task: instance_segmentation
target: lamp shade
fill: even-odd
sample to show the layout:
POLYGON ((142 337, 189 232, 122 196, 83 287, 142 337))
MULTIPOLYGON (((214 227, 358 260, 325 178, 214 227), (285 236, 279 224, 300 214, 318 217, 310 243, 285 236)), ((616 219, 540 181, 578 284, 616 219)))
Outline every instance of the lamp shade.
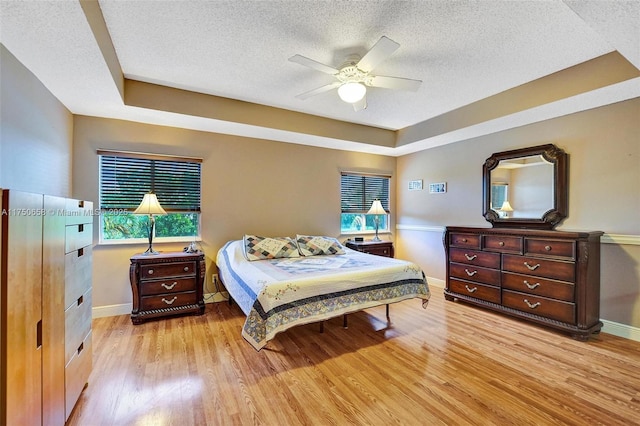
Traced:
POLYGON ((338 93, 340 98, 345 102, 350 103, 354 103, 359 101, 365 96, 366 92, 366 87, 362 83, 354 82, 348 82, 341 85, 338 89, 338 93))
POLYGON ((368 214, 378 215, 387 214, 379 200, 375 200, 367 213, 368 214))
POLYGON ((138 207, 134 212, 134 214, 161 214, 163 215, 167 213, 161 206, 157 198, 156 194, 150 192, 150 193, 145 194, 142 201, 138 207))
POLYGON ((502 205, 500 209, 501 211, 505 211, 509 212, 514 211, 509 202, 510 201, 505 200, 502 205))

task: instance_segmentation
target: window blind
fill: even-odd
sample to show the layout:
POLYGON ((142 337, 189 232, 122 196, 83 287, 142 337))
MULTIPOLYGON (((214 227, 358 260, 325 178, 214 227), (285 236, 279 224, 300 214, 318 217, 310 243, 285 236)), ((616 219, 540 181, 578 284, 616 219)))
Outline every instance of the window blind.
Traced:
POLYGON ((201 206, 201 161, 197 159, 187 159, 175 157, 162 157, 154 155, 145 156, 137 153, 115 153, 97 151, 100 156, 100 206, 101 210, 120 209, 130 211, 136 210, 146 192, 154 192, 163 208, 169 212, 200 212, 201 206))
POLYGON ((355 174, 342 173, 341 178, 341 213, 347 213, 366 214, 375 199, 378 199, 387 213, 390 213, 389 204, 389 184, 390 178, 385 176, 378 176, 355 174))

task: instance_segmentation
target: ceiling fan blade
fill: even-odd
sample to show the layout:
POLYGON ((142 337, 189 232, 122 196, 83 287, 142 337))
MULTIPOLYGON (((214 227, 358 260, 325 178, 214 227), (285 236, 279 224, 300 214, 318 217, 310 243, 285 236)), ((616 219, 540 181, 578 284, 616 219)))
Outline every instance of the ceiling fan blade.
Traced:
POLYGON ((385 60, 395 52, 400 46, 399 44, 383 35, 376 43, 358 63, 356 67, 365 72, 370 72, 379 64, 385 60))
POLYGON ((412 91, 417 91, 419 88, 422 82, 421 80, 416 80, 397 77, 383 76, 373 76, 369 82, 368 82, 370 86, 391 89, 396 89, 412 91))
POLYGON ((339 70, 306 57, 297 54, 289 58, 289 61, 297 63, 311 68, 325 73, 333 75, 338 74, 339 70))
POLYGON ((302 100, 304 100, 308 98, 328 91, 333 89, 339 87, 342 83, 338 81, 331 83, 312 90, 298 95, 295 97, 302 100))
POLYGON ((354 109, 356 112, 367 108, 366 96, 362 96, 364 97, 359 101, 352 104, 354 109))

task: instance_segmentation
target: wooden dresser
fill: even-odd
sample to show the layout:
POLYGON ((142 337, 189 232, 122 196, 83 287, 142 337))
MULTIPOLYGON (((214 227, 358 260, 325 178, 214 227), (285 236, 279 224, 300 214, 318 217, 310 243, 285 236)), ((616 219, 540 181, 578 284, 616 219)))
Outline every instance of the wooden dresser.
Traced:
POLYGON ((0 425, 64 425, 88 381, 92 365, 91 340, 92 238, 93 206, 91 202, 1 189, 0 246, 0 320, 3 332, 3 341, 0 351, 0 425))
POLYGON ((450 300, 457 299, 566 332, 579 340, 587 340, 590 334, 600 331, 602 324, 599 319, 600 287, 600 238, 603 232, 575 232, 526 229, 447 227, 444 236, 444 243, 447 256, 445 299, 450 300))
POLYGON ((190 313, 200 315, 204 313, 205 308, 203 296, 203 287, 205 272, 204 254, 200 252, 196 253, 189 253, 176 252, 172 253, 161 253, 154 255, 137 254, 130 258, 130 279, 133 296, 133 308, 131 316, 133 324, 139 324, 149 319, 165 317, 190 313))

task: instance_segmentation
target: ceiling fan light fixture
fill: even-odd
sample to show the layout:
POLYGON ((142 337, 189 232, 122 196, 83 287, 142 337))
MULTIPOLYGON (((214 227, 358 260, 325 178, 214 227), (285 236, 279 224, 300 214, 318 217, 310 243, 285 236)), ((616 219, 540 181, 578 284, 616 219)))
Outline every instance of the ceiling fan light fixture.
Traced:
POLYGON ((348 82, 343 84, 338 88, 338 92, 339 96, 344 102, 349 103, 355 103, 361 100, 365 96, 366 92, 366 88, 364 84, 357 82, 348 82))

